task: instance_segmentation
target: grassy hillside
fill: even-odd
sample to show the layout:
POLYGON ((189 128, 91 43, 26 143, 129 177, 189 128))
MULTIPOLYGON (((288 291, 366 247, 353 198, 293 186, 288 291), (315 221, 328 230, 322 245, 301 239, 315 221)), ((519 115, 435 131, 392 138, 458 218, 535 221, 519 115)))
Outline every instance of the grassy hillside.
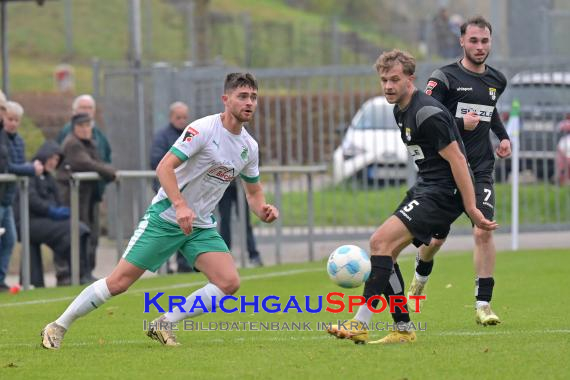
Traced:
MULTIPOLYGON (((129 54, 129 35, 128 0, 73 0, 71 4, 73 40, 71 52, 66 48, 65 33, 64 1, 48 1, 41 7, 32 2, 8 3, 8 36, 10 56, 10 88, 12 92, 27 91, 49 91, 54 89, 53 72, 58 63, 69 62, 75 66, 76 92, 89 92, 91 88, 91 62, 94 56, 104 61, 125 61, 129 54)), ((245 0, 237 2, 230 0, 212 0, 209 7, 212 17, 210 39, 210 58, 221 58, 226 63, 241 66, 248 62, 254 67, 275 66, 309 66, 327 63, 331 56, 330 37, 331 25, 329 15, 305 12, 288 6, 281 0, 245 0), (248 14, 251 24, 249 59, 246 59, 246 36, 244 25, 247 21, 248 14)), ((182 61, 190 59, 186 15, 184 11, 166 0, 142 0, 142 19, 143 57, 145 61, 182 61)), ((351 34, 357 45, 365 45, 373 50, 397 45, 399 40, 361 29, 363 25, 358 25, 359 33, 351 34)), ((342 63, 348 64, 369 62, 370 58, 354 51, 352 39, 342 45, 339 56, 342 63)), ((346 34, 357 29, 357 24, 340 23, 339 31, 346 34)))

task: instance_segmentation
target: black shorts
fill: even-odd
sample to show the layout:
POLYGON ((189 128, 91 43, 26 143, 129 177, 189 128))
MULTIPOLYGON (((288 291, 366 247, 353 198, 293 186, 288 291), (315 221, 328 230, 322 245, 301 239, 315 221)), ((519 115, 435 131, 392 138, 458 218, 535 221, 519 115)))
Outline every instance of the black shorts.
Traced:
POLYGON ((476 195, 476 206, 488 220, 494 220, 495 198, 495 194, 493 182, 491 180, 483 179, 476 179, 475 189, 476 195))
POLYGON ((464 208, 460 193, 456 189, 447 187, 439 187, 432 185, 426 185, 420 184, 412 187, 407 193, 406 197, 397 208, 394 214, 403 222, 414 238, 413 243, 418 248, 421 244, 429 245, 432 237, 439 239, 445 239, 449 233, 451 224, 464 212, 464 208))

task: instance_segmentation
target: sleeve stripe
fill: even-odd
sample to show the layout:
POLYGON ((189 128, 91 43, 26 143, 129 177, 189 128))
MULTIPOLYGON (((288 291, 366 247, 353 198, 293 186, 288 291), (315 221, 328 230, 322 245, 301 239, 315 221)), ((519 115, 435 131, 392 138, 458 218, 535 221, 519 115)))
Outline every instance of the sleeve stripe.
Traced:
POLYGON ((183 152, 176 148, 177 147, 172 146, 169 151, 182 161, 184 162, 184 161, 188 160, 188 158, 183 152))
POLYGON ((449 88, 449 81, 446 75, 440 69, 436 69, 431 75, 429 79, 434 78, 440 81, 445 85, 448 90, 449 88))
POLYGON ((259 176, 253 177, 248 177, 242 174, 240 174, 240 177, 244 180, 249 183, 255 183, 259 182, 259 176))

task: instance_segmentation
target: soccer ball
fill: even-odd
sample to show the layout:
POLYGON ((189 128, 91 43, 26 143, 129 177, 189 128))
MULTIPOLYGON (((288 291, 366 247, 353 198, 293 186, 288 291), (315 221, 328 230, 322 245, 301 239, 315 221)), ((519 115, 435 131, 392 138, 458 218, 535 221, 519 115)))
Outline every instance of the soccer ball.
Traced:
POLYGON ((330 256, 327 265, 327 271, 331 280, 338 285, 344 288, 354 288, 359 286, 368 279, 371 271, 371 264, 367 252, 357 246, 351 245, 343 245, 334 250, 330 256))

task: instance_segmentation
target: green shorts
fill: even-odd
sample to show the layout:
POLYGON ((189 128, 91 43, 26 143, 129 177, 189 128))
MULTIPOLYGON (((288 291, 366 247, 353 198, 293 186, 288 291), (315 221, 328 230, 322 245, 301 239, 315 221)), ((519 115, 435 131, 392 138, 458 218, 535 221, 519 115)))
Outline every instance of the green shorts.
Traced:
POLYGON ((130 263, 140 268, 155 272, 166 262, 171 255, 178 251, 185 257, 189 265, 193 267, 196 259, 201 254, 207 252, 229 252, 228 247, 215 228, 202 228, 194 227, 191 234, 185 235, 178 225, 162 219, 159 215, 151 211, 147 211, 134 232, 122 257, 130 263))

